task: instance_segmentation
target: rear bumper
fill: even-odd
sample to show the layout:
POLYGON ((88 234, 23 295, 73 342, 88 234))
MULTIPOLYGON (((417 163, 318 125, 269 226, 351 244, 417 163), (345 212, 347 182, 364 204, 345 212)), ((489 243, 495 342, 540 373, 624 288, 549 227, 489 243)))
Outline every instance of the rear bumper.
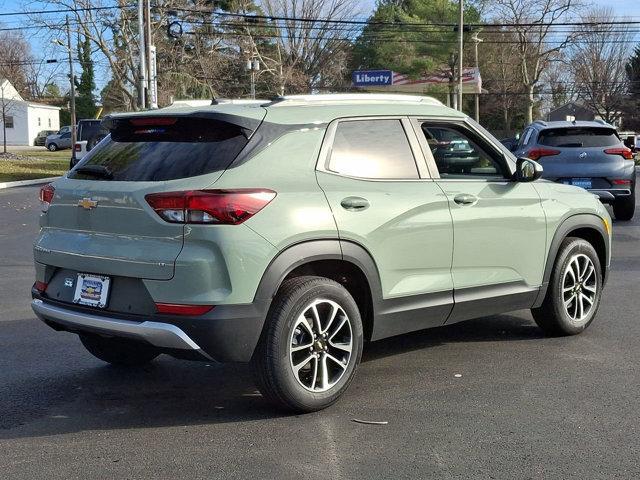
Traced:
POLYGON ((181 317, 162 315, 145 316, 137 315, 119 315, 104 311, 90 311, 86 308, 63 304, 36 297, 30 305, 38 318, 54 329, 68 331, 74 333, 91 333, 109 336, 126 338, 147 343, 156 347, 165 353, 183 358, 192 358, 225 362, 246 362, 250 361, 261 334, 267 308, 266 304, 258 303, 247 305, 225 306, 217 307, 204 317, 181 317))
POLYGON ((145 342, 162 349, 191 350, 201 354, 208 359, 212 359, 184 331, 172 324, 151 321, 137 322, 77 312, 46 303, 39 299, 34 299, 31 304, 33 310, 40 319, 48 323, 52 322, 73 331, 87 332, 120 337, 124 337, 145 342))
POLYGON ((589 189, 588 191, 593 194, 598 196, 600 200, 604 203, 613 203, 616 199, 630 196, 632 193, 631 189, 627 188, 621 188, 619 189, 589 189))

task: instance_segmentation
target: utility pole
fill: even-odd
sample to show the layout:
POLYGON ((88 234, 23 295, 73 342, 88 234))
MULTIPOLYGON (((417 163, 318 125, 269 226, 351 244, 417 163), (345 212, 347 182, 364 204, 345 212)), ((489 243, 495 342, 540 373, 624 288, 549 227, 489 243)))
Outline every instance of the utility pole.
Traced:
MULTIPOLYGON (((478 50, 478 44, 484 41, 478 37, 478 33, 477 31, 473 33, 472 39, 474 46, 475 66, 477 71, 479 69, 478 50)), ((474 95, 475 99, 475 119, 479 124, 479 103, 480 93, 479 89, 474 95)), ((479 75, 479 70, 478 73, 479 75)))
POLYGON ((138 0, 138 37, 139 59, 139 92, 138 105, 140 109, 146 109, 146 90, 147 86, 146 71, 145 39, 144 16, 144 0, 138 0))
POLYGON ((3 139, 3 153, 7 154, 6 124, 6 116, 7 104, 5 103, 4 90, 4 86, 0 83, 0 107, 2 111, 3 139))
POLYGON ((464 37, 463 33, 464 23, 464 0, 459 0, 459 29, 458 34, 459 38, 458 67, 458 110, 461 111, 463 110, 462 102, 463 96, 462 87, 463 89, 463 45, 464 37))
POLYGON ((256 58, 252 59, 248 59, 246 65, 246 69, 250 71, 250 95, 252 99, 256 99, 256 76, 260 69, 260 64, 259 59, 256 58))
POLYGON ((71 126, 72 156, 75 156, 75 145, 77 140, 76 123, 77 125, 76 116, 75 87, 75 78, 73 66, 73 61, 69 18, 67 14, 66 19, 67 45, 70 76, 70 104, 71 126))
POLYGON ((145 4, 145 19, 146 23, 145 38, 146 41, 145 50, 147 54, 147 74, 148 90, 147 107, 153 109, 158 108, 157 101, 157 93, 155 73, 155 48, 152 44, 151 27, 150 0, 144 0, 145 4))

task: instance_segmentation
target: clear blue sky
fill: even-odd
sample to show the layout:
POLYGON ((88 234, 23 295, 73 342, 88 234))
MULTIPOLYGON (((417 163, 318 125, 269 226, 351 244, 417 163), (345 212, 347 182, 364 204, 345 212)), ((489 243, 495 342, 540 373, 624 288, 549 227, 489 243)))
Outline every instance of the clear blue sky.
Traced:
MULTIPOLYGON (((65 58, 67 50, 51 45, 49 38, 45 38, 44 34, 35 34, 34 31, 25 30, 24 34, 31 44, 32 54, 35 59, 50 58, 65 58)), ((640 21, 640 0, 593 0, 594 5, 610 6, 614 9, 615 15, 621 19, 625 17, 640 21)), ((0 13, 7 12, 27 11, 37 9, 55 9, 56 6, 43 1, 27 0, 0 0, 0 13)), ((0 16, 0 27, 15 27, 29 24, 29 19, 25 16, 0 16)), ((371 13, 376 4, 376 0, 362 0, 361 5, 361 14, 365 17, 371 13)), ((58 67, 56 79, 61 85, 67 81, 65 68, 58 67)), ((99 83, 98 88, 102 88, 108 79, 105 75, 98 74, 99 83)), ((64 14, 59 14, 58 18, 63 18, 64 14)), ((640 34, 636 37, 640 43, 640 34)), ((108 5, 108 0, 102 3, 108 5)))

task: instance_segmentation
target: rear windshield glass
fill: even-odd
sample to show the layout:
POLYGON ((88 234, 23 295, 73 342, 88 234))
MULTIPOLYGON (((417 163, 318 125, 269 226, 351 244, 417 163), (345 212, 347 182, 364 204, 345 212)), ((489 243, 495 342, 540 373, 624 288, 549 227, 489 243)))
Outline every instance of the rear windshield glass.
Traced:
POLYGON ((129 120, 121 120, 106 138, 84 158, 69 174, 69 178, 123 181, 162 181, 196 176, 225 170, 242 150, 248 141, 240 126, 222 121, 192 117, 164 118, 153 125, 132 125, 129 120))
POLYGON ((604 147, 618 145, 620 141, 615 130, 606 128, 596 128, 575 127, 571 128, 560 128, 543 130, 540 134, 539 141, 541 145, 557 147, 573 147, 577 148, 594 147, 604 147))

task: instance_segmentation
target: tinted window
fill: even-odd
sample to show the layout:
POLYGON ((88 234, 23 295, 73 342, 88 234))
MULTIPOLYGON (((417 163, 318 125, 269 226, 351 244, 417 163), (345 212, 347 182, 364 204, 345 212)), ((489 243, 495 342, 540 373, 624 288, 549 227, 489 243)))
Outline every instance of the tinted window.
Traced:
POLYGON ((396 179, 418 178, 418 173, 414 158, 405 133, 400 120, 390 119, 388 120, 370 120, 344 121, 339 123, 336 130, 329 165, 329 170, 346 175, 365 178, 396 179))
POLYGON ((527 130, 523 138, 522 143, 524 146, 528 145, 531 138, 532 134, 534 130, 530 128, 530 129, 527 130))
POLYGON ((457 128, 444 125, 438 125, 423 123, 422 128, 438 169, 441 178, 473 176, 478 177, 504 178, 502 165, 489 153, 489 149, 482 147, 476 139, 462 128, 457 128))
POLYGON ((109 132, 101 126, 101 120, 84 120, 79 123, 78 130, 78 136, 77 141, 87 141, 86 150, 89 151, 93 149, 103 138, 107 136, 109 132))
POLYGON ((615 130, 607 128, 597 128, 572 127, 568 128, 559 128, 549 129, 541 131, 539 138, 540 145, 559 147, 574 147, 578 148, 591 147, 604 147, 617 145, 621 142, 615 130))
POLYGON ((90 173, 77 173, 75 169, 85 166, 100 166, 106 168, 112 180, 123 181, 163 181, 201 175, 226 169, 248 142, 239 126, 225 122, 207 119, 190 117, 175 119, 171 125, 133 126, 126 121, 113 130, 109 136, 87 155, 69 175, 70 178, 97 179, 90 173))

